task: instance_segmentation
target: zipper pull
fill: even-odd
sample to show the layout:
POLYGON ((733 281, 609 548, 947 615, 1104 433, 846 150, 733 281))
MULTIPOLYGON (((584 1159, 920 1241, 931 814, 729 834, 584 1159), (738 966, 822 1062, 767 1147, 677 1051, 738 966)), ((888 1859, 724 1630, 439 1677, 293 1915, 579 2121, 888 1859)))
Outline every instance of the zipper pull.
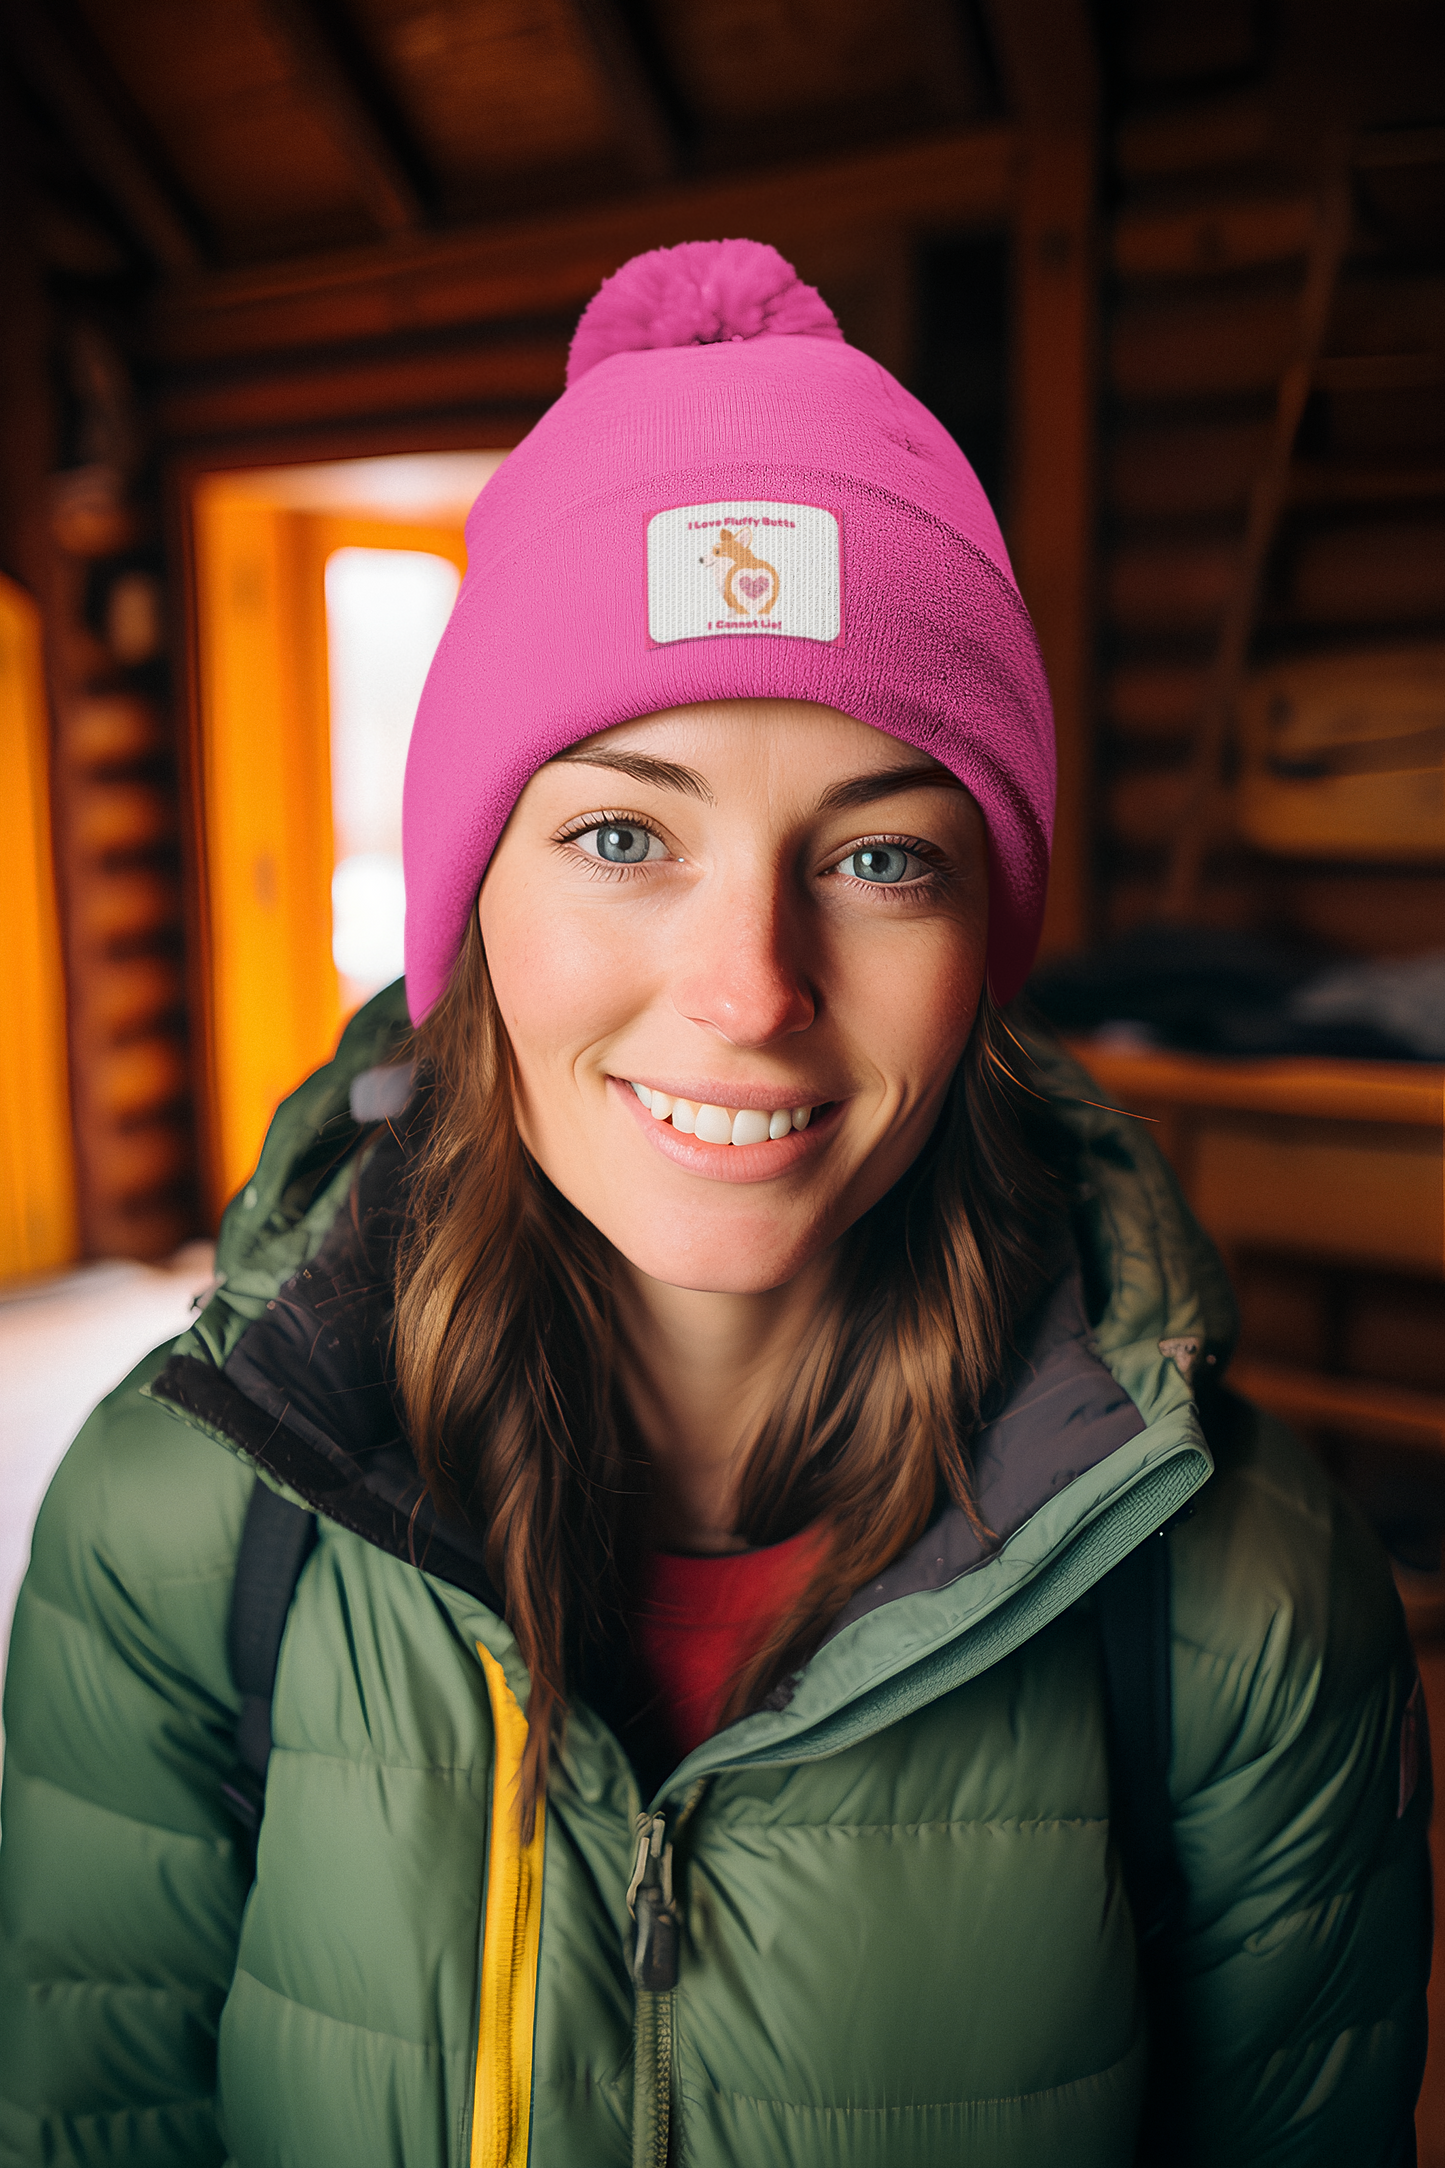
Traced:
POLYGON ((673 1845, 665 1811, 638 1817, 638 1849, 627 1901, 636 1926, 633 1960, 633 1977, 636 1988, 655 1993, 668 1992, 678 1984, 680 1920, 672 1895, 673 1845))

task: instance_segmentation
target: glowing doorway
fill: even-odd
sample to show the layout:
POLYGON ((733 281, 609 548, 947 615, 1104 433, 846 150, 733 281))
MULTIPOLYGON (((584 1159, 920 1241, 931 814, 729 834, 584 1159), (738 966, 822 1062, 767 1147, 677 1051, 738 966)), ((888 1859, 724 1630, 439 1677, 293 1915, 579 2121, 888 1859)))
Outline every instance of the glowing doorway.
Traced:
POLYGON ((351 545, 334 552, 325 568, 331 749, 331 798, 334 844, 332 887, 332 955, 340 980, 343 1009, 351 1009, 403 973, 404 886, 401 849, 402 782, 411 729, 425 676, 460 585, 460 572, 450 559, 426 551, 366 548, 351 545))
POLYGON ((192 503, 199 668, 201 826, 213 1203, 219 1205, 249 1177, 274 1108, 331 1050, 346 1013, 400 971, 400 783, 415 700, 465 562, 462 528, 467 508, 505 454, 477 452, 362 460, 202 477, 192 503))

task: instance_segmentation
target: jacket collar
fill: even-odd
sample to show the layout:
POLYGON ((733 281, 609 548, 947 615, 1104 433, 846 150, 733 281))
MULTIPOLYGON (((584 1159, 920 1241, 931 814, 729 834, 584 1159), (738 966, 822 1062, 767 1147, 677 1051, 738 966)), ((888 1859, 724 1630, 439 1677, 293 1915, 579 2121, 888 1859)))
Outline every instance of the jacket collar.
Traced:
POLYGON ((314 1256, 282 1282, 217 1363, 181 1344, 150 1388, 151 1397, 168 1405, 241 1454, 304 1503, 373 1544, 501 1609, 484 1569, 480 1542, 468 1524, 443 1516, 424 1484, 397 1414, 389 1373, 390 1277, 403 1146, 388 1124, 359 1155, 348 1194, 314 1256))

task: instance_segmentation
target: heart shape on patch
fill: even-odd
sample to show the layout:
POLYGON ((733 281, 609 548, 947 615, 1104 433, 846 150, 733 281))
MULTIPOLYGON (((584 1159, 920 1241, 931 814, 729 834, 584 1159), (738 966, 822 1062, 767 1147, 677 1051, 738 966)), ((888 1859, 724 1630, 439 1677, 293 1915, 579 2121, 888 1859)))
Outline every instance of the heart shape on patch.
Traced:
POLYGON ((756 601, 766 592, 771 584, 770 576, 764 572, 741 574, 735 583, 750 600, 756 601))

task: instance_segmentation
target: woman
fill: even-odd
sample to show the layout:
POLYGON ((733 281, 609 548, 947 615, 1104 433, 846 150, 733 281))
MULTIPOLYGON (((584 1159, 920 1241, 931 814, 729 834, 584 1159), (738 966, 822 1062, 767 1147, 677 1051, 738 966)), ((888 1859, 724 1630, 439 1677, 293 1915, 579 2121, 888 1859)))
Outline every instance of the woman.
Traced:
POLYGON ((1421 2060, 1428 1925, 1417 1685, 1390 1579, 1373 1541, 1285 1435, 1213 1386, 1232 1333, 1228 1290, 1151 1146, 1057 1054, 1003 1024, 1037 940, 1053 787, 1047 691, 997 528, 962 454, 768 249, 723 242, 641 257, 602 289, 578 328, 566 394, 486 490, 469 524, 470 572, 420 706, 406 786, 410 1048, 395 990, 354 1020, 334 1061, 286 1104, 221 1237, 222 1286, 193 1332, 111 1395, 73 1447, 44 1509, 14 1637, 1 1884, 5 2160, 159 2163, 942 2164, 1189 2162, 1404 2163, 1421 2060), (1135 1667, 1172 1681, 1172 1904, 1149 1910, 1123 1772, 1142 1758, 1100 1647, 1120 1573, 1169 1559, 1173 1614, 1134 1613, 1135 1667), (227 1638, 242 1529, 278 1493, 316 1510, 279 1595, 280 1668, 256 1670, 253 1568, 227 1638), (237 1749, 265 1784, 255 1861, 226 1807, 237 1749))

